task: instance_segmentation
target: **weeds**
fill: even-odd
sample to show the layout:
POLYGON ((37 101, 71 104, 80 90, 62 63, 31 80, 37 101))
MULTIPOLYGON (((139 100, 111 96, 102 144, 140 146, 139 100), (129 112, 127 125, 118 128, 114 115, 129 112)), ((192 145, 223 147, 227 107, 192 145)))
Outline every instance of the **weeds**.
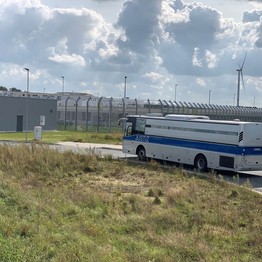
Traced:
POLYGON ((109 155, 104 159, 93 150, 88 151, 84 154, 75 154, 71 152, 61 153, 38 144, 18 146, 0 146, 0 261, 7 261, 203 261, 259 261, 262 254, 261 244, 262 240, 262 197, 245 188, 214 181, 213 175, 205 178, 192 177, 178 169, 164 169, 156 163, 151 163, 149 168, 145 166, 137 166, 114 160, 109 155))

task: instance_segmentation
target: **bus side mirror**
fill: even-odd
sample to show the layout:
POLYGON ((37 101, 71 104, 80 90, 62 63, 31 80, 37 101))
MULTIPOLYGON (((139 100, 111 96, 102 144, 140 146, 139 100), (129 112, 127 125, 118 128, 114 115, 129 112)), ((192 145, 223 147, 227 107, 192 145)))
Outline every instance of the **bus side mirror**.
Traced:
POLYGON ((118 125, 121 125, 121 123, 127 121, 129 119, 125 118, 120 118, 118 121, 118 125))

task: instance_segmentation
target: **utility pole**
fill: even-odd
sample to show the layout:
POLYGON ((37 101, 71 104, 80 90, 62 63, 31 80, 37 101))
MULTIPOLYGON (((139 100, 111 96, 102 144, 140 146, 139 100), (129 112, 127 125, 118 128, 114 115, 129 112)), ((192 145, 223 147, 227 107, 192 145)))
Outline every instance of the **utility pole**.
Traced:
POLYGON ((64 94, 64 76, 61 76, 62 80, 62 94, 64 94))
POLYGON ((27 68, 25 68, 23 69, 27 71, 27 93, 26 108, 26 142, 28 139, 28 126, 29 118, 28 120, 29 116, 29 96, 28 98, 29 94, 29 76, 30 70, 27 68))
POLYGON ((209 90, 209 104, 210 106, 211 94, 212 90, 209 90))
POLYGON ((126 98, 126 88, 127 76, 125 76, 124 90, 124 98, 126 98))
POLYGON ((178 84, 176 84, 175 87, 175 101, 176 103, 176 98, 177 88, 178 84))

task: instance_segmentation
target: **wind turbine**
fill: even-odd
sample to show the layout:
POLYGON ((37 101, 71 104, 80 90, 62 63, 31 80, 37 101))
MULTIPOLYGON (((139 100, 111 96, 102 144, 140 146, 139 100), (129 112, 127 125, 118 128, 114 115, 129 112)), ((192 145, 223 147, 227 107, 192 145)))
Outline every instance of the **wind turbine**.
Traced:
POLYGON ((245 90, 245 88, 243 75, 243 71, 242 71, 244 66, 247 54, 247 53, 246 51, 245 56, 243 62, 241 66, 238 63, 239 67, 239 68, 235 70, 239 73, 238 74, 237 91, 237 107, 239 107, 239 103, 240 89, 240 82, 242 79, 242 84, 245 90))

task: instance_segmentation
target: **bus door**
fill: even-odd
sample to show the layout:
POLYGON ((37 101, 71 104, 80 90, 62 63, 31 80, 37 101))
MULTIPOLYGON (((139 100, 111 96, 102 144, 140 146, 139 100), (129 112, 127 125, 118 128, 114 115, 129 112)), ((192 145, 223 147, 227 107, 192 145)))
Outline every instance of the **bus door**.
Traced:
POLYGON ((126 122, 125 129, 125 134, 123 135, 127 136, 131 136, 132 134, 132 129, 133 125, 132 122, 126 122))

